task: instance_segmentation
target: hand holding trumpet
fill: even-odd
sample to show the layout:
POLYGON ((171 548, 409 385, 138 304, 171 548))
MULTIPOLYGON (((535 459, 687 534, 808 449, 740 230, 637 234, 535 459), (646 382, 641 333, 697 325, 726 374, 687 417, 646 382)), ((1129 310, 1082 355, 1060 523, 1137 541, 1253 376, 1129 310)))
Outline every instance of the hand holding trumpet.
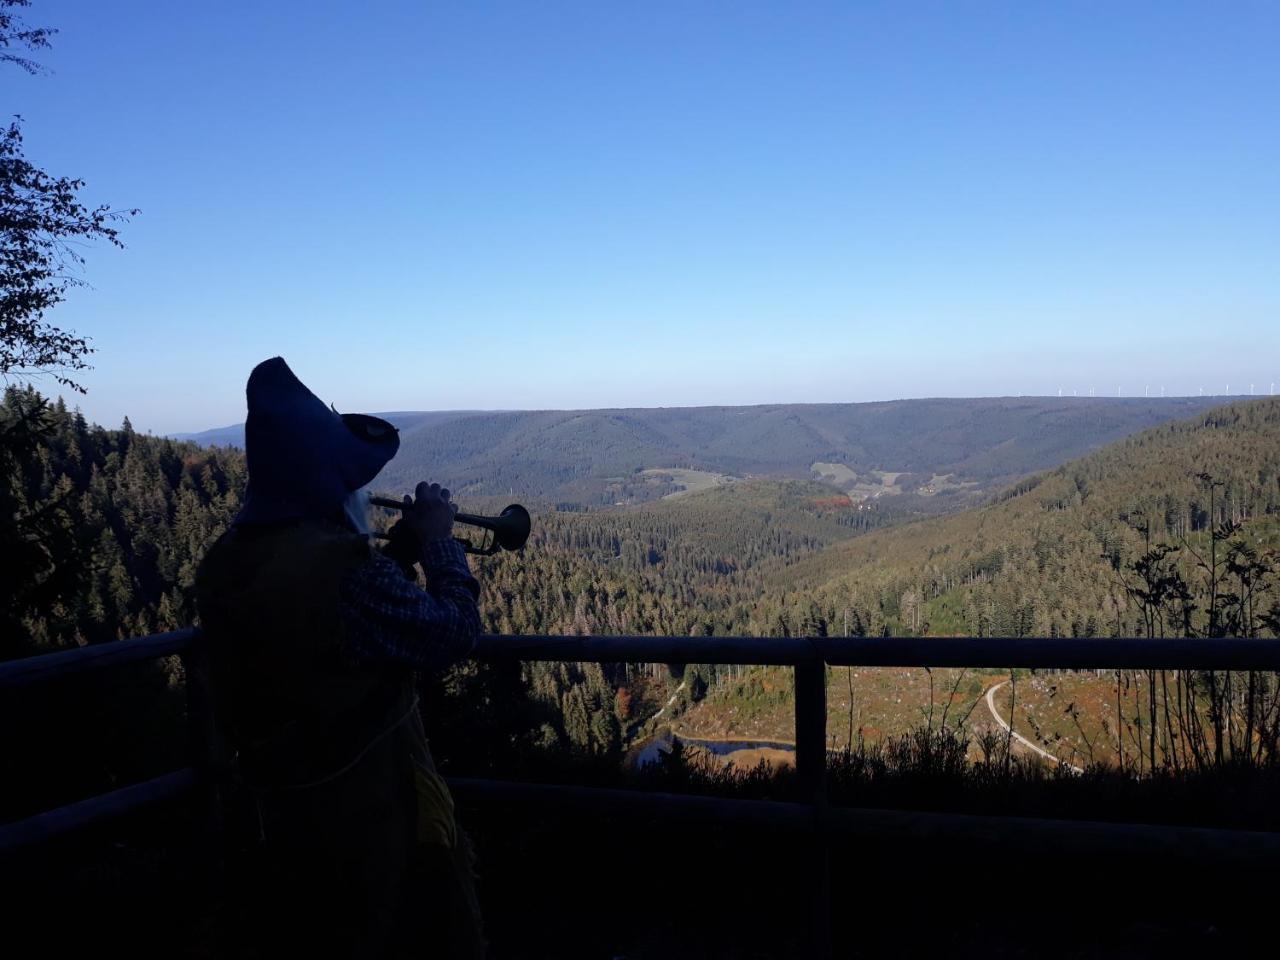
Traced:
POLYGON ((403 500, 403 514, 406 524, 420 542, 448 539, 452 536, 454 519, 458 507, 450 501, 450 491, 437 483, 420 482, 415 489, 416 500, 405 494, 403 500))
POLYGON ((531 518, 527 510, 519 504, 508 505, 496 518, 459 512, 450 499, 450 490, 426 482, 417 484, 415 500, 406 495, 402 500, 372 495, 369 499, 371 505, 387 509, 402 511, 402 517, 387 534, 374 533, 375 537, 394 541, 398 539, 397 530, 407 528, 409 533, 421 543, 451 537, 454 521, 486 529, 490 532, 487 543, 480 545, 463 538, 455 538, 467 553, 490 556, 502 550, 517 551, 525 545, 531 530, 531 518))

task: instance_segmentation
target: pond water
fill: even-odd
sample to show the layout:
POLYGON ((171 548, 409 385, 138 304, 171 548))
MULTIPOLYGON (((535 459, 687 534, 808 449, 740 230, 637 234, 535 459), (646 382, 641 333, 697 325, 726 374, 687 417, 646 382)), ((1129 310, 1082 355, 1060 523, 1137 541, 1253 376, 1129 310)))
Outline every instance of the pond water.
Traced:
POLYGON ((695 738, 680 737, 667 733, 650 739, 636 747, 629 760, 630 764, 636 769, 658 762, 662 755, 671 752, 673 740, 679 740, 682 745, 701 748, 720 757, 730 757, 737 752, 770 749, 793 753, 796 746, 790 742, 759 739, 747 740, 728 739, 722 740, 710 740, 695 738))

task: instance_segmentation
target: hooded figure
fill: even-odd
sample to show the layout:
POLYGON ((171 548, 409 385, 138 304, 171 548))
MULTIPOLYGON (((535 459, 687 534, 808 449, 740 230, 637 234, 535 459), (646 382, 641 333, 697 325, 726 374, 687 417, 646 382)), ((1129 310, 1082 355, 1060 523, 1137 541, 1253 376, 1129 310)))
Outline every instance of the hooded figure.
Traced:
POLYGON ((252 371, 246 389, 248 412, 245 427, 246 458, 250 477, 245 505, 236 523, 265 524, 304 518, 326 518, 352 494, 369 483, 399 450, 398 430, 386 420, 359 414, 340 415, 328 407, 300 382, 281 357, 264 361, 252 371))
POLYGON ((464 841, 454 826, 451 800, 432 763, 417 707, 414 670, 440 668, 468 654, 479 632, 478 587, 451 532, 453 511, 448 491, 423 483, 393 530, 396 560, 370 546, 364 488, 396 453, 400 441, 394 425, 372 416, 336 413, 306 389, 280 357, 257 365, 248 380, 245 440, 249 482, 245 505, 232 526, 210 549, 197 572, 197 604, 209 651, 215 715, 234 753, 238 780, 251 798, 259 862, 246 906, 251 948, 265 956, 290 955, 339 957, 474 956, 480 953, 479 926, 464 841), (426 573, 426 589, 417 585, 414 560, 426 573))

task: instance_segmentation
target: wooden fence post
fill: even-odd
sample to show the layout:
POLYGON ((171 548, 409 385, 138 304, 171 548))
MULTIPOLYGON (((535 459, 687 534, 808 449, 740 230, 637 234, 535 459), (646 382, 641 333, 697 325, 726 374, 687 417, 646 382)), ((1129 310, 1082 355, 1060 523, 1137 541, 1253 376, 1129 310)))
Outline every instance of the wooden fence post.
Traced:
POLYGON ((188 749, 192 765, 199 774, 196 801, 198 835, 195 839, 198 854, 207 858, 212 869, 209 875, 216 880, 222 876, 222 854, 223 828, 219 779, 222 754, 211 699, 208 652, 204 638, 199 636, 181 655, 185 678, 188 749))
POLYGON ((812 955, 819 958, 831 957, 830 863, 828 849, 826 779, 826 664, 821 658, 798 661, 795 670, 795 722, 797 778, 801 801, 812 805, 813 823, 808 862, 812 940, 812 955))
POLYGON ((820 660, 814 662, 799 662, 795 668, 795 723, 797 776, 803 802, 814 802, 825 795, 826 759, 826 664, 820 660))

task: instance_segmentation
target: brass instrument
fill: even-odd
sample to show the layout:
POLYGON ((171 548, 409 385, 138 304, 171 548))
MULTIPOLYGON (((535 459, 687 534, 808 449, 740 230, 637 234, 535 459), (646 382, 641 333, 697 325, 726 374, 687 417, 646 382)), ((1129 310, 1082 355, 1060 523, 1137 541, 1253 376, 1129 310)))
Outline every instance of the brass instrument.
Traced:
MULTIPOLYGON (((521 504, 508 505, 496 518, 459 512, 454 516, 456 522, 488 529, 492 534, 487 545, 478 546, 471 541, 461 537, 455 538, 467 553, 489 556, 503 550, 514 551, 522 548, 528 539, 531 528, 531 518, 529 513, 521 504)), ((370 496, 369 501, 372 506, 404 511, 406 504, 401 501, 384 497, 370 496)), ((387 534, 377 532, 376 538, 389 539, 387 534)))

